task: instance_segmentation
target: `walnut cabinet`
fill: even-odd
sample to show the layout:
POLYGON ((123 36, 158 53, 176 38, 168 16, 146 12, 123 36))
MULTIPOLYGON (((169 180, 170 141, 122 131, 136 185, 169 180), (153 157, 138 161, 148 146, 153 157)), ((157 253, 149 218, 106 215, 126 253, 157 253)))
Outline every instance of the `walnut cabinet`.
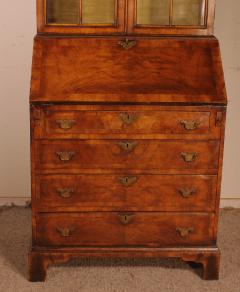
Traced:
POLYGON ((215 1, 208 0, 37 0, 38 32, 34 40, 30 101, 31 121, 32 209, 32 247, 29 253, 29 273, 31 281, 45 281, 48 265, 56 263, 63 263, 75 258, 91 257, 175 257, 190 263, 195 262, 203 265, 203 279, 219 279, 220 252, 217 243, 217 237, 227 99, 218 40, 213 35, 213 26, 215 1))

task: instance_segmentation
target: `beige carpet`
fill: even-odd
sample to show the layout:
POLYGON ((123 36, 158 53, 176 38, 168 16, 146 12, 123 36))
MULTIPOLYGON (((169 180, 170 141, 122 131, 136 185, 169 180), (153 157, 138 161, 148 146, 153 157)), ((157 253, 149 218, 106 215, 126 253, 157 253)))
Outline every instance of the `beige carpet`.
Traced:
POLYGON ((17 292, 40 291, 63 291, 69 292, 74 291, 89 292, 108 291, 112 292, 119 291, 123 292, 160 291, 164 292, 171 291, 175 292, 208 291, 240 292, 240 210, 224 210, 221 215, 219 238, 219 242, 222 252, 220 281, 202 281, 197 274, 185 264, 177 260, 110 260, 86 260, 76 263, 69 264, 64 266, 52 267, 48 270, 48 275, 46 283, 31 283, 27 281, 27 254, 30 243, 30 209, 12 207, 14 208, 10 208, 0 209, 0 291, 3 292, 13 291, 17 292))

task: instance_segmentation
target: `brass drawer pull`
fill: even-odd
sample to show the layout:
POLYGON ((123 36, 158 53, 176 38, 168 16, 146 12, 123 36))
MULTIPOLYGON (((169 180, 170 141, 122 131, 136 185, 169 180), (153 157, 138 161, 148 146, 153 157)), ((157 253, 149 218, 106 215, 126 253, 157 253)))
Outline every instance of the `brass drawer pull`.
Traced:
POLYGON ((179 192, 182 196, 182 197, 187 198, 188 198, 192 195, 196 193, 196 189, 194 188, 185 188, 187 189, 182 188, 178 190, 179 192))
POLYGON ((118 144, 122 150, 127 151, 125 152, 129 152, 133 151, 138 144, 137 142, 119 142, 118 144))
POLYGON ((68 198, 72 197, 74 190, 72 189, 66 189, 68 188, 64 189, 60 188, 61 189, 57 189, 57 191, 60 197, 64 198, 68 198))
POLYGON ((182 120, 181 122, 180 120, 180 124, 187 130, 193 130, 197 129, 200 124, 200 122, 195 120, 190 121, 182 120))
POLYGON ((129 224, 132 220, 134 216, 133 214, 125 214, 122 213, 118 214, 118 216, 120 220, 120 222, 124 225, 125 225, 129 224))
POLYGON ((179 228, 181 227, 177 228, 176 227, 176 232, 182 237, 186 237, 190 234, 193 233, 194 229, 193 227, 187 227, 179 228))
POLYGON ((57 120, 56 123, 58 124, 59 128, 64 129, 62 130, 67 130, 71 129, 76 122, 74 121, 76 120, 57 120))
POLYGON ((75 230, 76 229, 72 227, 70 228, 63 228, 57 227, 56 229, 60 235, 60 236, 65 237, 70 237, 75 230))
POLYGON ((181 155, 184 161, 189 163, 195 161, 195 160, 197 157, 197 153, 186 153, 182 152, 181 155))
POLYGON ((125 49, 129 49, 135 46, 137 43, 135 40, 130 40, 126 38, 125 40, 121 41, 119 41, 119 45, 123 47, 125 49))
POLYGON ((137 178, 138 177, 132 176, 128 177, 128 176, 124 177, 120 177, 119 180, 119 181, 123 186, 128 187, 134 184, 135 182, 136 184, 137 178))
POLYGON ((138 116, 137 114, 129 113, 121 113, 120 115, 121 121, 122 119, 123 124, 128 125, 132 124, 133 122, 137 120, 138 116))
POLYGON ((74 157, 76 153, 73 151, 68 151, 70 152, 64 151, 66 152, 56 152, 57 155, 61 161, 69 161, 74 157))

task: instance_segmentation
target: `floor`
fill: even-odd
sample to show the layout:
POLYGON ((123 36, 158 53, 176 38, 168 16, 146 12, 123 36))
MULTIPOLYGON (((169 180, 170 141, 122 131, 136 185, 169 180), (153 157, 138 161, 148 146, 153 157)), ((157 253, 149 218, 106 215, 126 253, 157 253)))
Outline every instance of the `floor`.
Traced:
POLYGON ((31 232, 30 219, 31 213, 29 208, 12 207, 0 209, 0 292, 7 292, 11 291, 18 292, 38 291, 65 292, 77 291, 86 292, 104 292, 102 291, 117 292, 151 292, 155 291, 172 292, 199 292, 204 291, 213 292, 217 291, 236 292, 240 292, 240 209, 224 209, 221 213, 220 220, 219 241, 219 245, 222 251, 221 268, 220 281, 202 281, 198 274, 201 271, 195 271, 189 268, 188 265, 178 260, 168 260, 164 259, 154 260, 87 260, 76 262, 67 265, 54 267, 49 268, 48 273, 47 281, 43 283, 30 283, 27 279, 27 254, 30 243, 31 232))

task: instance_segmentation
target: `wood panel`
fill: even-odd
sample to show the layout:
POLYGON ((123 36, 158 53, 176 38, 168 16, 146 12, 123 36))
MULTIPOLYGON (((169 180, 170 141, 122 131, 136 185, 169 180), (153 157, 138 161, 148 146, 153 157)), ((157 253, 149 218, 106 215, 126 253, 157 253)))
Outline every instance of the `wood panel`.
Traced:
POLYGON ((45 104, 44 106, 34 105, 31 106, 31 117, 34 122, 33 133, 35 139, 40 139, 44 138, 53 139, 127 139, 162 139, 167 140, 171 139, 196 140, 219 140, 220 136, 221 128, 218 122, 219 115, 224 109, 224 107, 214 106, 186 106, 146 105, 119 105, 115 104, 93 105, 65 104, 61 105, 53 104, 45 104), (194 129, 186 129, 187 125, 181 121, 190 122, 189 127, 192 121, 194 129))
POLYGON ((118 43, 124 39, 111 37, 111 39, 101 38, 52 38, 37 37, 35 41, 35 45, 33 61, 33 72, 31 96, 31 101, 46 102, 114 102, 176 103, 215 104, 226 104, 226 94, 218 42, 214 39, 184 38, 165 38, 158 39, 136 38, 136 45, 129 49, 125 49, 118 43))
POLYGON ((37 176, 36 183, 36 195, 35 209, 42 212, 57 211, 74 211, 83 210, 87 211, 98 210, 113 210, 158 211, 201 211, 209 212, 214 211, 216 198, 217 176, 171 175, 136 175, 86 174, 84 175, 43 175, 37 176))
POLYGON ((62 213, 57 214, 51 213, 39 214, 37 217, 37 244, 41 246, 122 246, 153 246, 157 247, 182 246, 210 245, 214 242, 213 233, 213 222, 214 215, 210 214, 190 213, 175 213, 171 214, 167 213, 147 213, 141 212, 133 213, 97 212, 91 213, 74 213, 76 214, 62 213))
POLYGON ((130 140, 126 141, 118 140, 74 140, 68 141, 56 140, 52 141, 44 140, 40 140, 36 143, 37 149, 36 153, 37 165, 37 170, 52 169, 56 171, 63 170, 71 171, 75 169, 81 171, 81 169, 110 169, 113 171, 118 169, 127 170, 132 170, 136 169, 143 170, 149 170, 160 169, 167 173, 171 170, 175 170, 176 173, 185 173, 187 171, 194 173, 216 174, 218 167, 219 141, 177 141, 145 140, 130 140))
POLYGON ((47 111, 45 115, 41 118, 44 120, 45 127, 44 131, 47 137, 51 137, 52 135, 63 134, 121 134, 125 133, 130 134, 182 134, 208 134, 210 131, 210 112, 205 112, 161 111, 154 111, 138 112, 129 110, 127 111, 108 111, 47 111))

